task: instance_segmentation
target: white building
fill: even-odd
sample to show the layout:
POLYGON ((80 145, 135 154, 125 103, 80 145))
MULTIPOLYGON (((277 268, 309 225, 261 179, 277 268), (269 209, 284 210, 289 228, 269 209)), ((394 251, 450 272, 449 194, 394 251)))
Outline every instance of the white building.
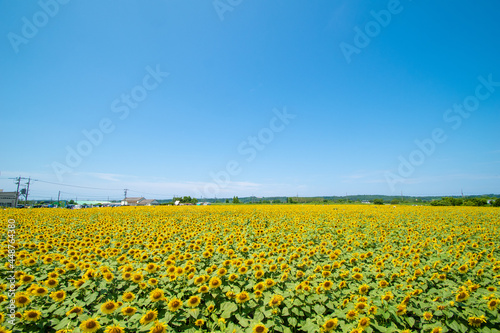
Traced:
POLYGON ((0 188, 0 207, 15 207, 16 204, 17 192, 3 192, 2 188, 1 190, 0 188))

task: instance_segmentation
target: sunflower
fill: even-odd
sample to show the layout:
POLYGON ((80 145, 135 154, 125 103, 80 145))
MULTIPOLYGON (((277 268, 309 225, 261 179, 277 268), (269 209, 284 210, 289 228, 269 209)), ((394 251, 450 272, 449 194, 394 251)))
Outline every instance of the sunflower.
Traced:
POLYGON ((463 291, 459 292, 456 296, 456 301, 458 302, 462 302, 468 299, 469 297, 469 293, 465 291, 463 291))
POLYGON ((130 316, 134 315, 137 309, 134 307, 129 306, 122 308, 121 311, 124 316, 130 316))
POLYGON ((433 317, 433 314, 429 312, 424 312, 423 316, 424 320, 430 321, 433 317))
POLYGON ((210 289, 214 289, 220 287, 222 283, 222 281, 217 277, 212 277, 209 282, 209 285, 210 289))
POLYGON ((252 333, 267 333, 268 331, 268 329, 262 324, 258 324, 254 326, 252 330, 252 333))
POLYGON ((78 280, 71 280, 71 281, 73 285, 76 289, 80 288, 85 282, 85 280, 80 279, 78 280))
POLYGON ((209 290, 208 286, 204 285, 202 286, 200 286, 198 290, 199 293, 207 293, 209 290))
POLYGON ((323 282, 323 286, 324 290, 329 290, 333 287, 333 283, 331 281, 327 280, 323 282))
POLYGON ((277 283, 271 278, 269 278, 265 280, 266 289, 267 288, 269 288, 275 285, 277 283))
POLYGON ((436 327, 432 329, 431 333, 442 333, 443 329, 440 327, 436 327))
POLYGON ((494 310, 497 308, 500 303, 500 299, 493 299, 489 301, 487 305, 489 309, 493 311, 494 310))
POLYGON ((123 333, 125 332, 123 327, 120 327, 120 326, 116 324, 112 326, 107 326, 105 330, 105 333, 123 333))
POLYGON ((154 326, 152 326, 149 332, 150 333, 166 333, 168 328, 168 325, 162 322, 160 322, 156 320, 154 326))
POLYGON ((474 327, 479 327, 484 323, 486 323, 486 317, 483 315, 479 317, 469 317, 468 320, 469 325, 473 326, 474 327))
POLYGON ((322 326, 325 332, 326 331, 330 331, 334 329, 338 326, 338 319, 336 318, 332 319, 328 319, 322 326))
POLYGON ((135 295, 131 292, 125 292, 122 296, 122 300, 126 302, 130 302, 134 300, 135 299, 135 295))
POLYGON ((207 306, 207 310, 210 312, 213 312, 215 309, 215 305, 211 304, 207 306))
POLYGON ((27 321, 35 321, 39 320, 42 316, 41 312, 37 310, 28 310, 23 313, 23 319, 27 321))
POLYGON ((355 304, 355 310, 359 312, 365 312, 368 308, 368 304, 364 302, 359 302, 355 304))
POLYGON ((98 319, 90 318, 84 321, 80 324, 80 328, 83 332, 87 332, 92 333, 90 332, 95 332, 101 328, 101 324, 96 320, 98 319))
POLYGON ((158 265, 154 263, 149 263, 146 267, 146 271, 150 272, 148 273, 153 273, 157 271, 158 269, 158 265))
POLYGON ((262 282, 260 282, 253 286, 253 288, 254 291, 258 290, 263 291, 266 289, 266 285, 262 282))
POLYGON ((168 303, 168 307, 170 311, 174 312, 181 308, 183 304, 184 303, 180 300, 176 298, 174 298, 168 303))
POLYGON ((34 282, 35 277, 32 275, 23 275, 20 280, 21 284, 27 284, 32 282, 33 280, 34 282))
POLYGON ((101 305, 100 309, 102 313, 106 314, 110 314, 114 312, 118 307, 118 304, 115 302, 108 299, 106 302, 101 305))
POLYGON ((66 292, 63 290, 59 290, 61 291, 56 291, 51 293, 50 296, 55 302, 59 302, 63 301, 66 297, 66 292))
POLYGON ((152 322, 156 319, 158 314, 157 310, 149 310, 142 316, 140 320, 140 324, 144 325, 144 326, 152 322))
POLYGON ((144 278, 142 274, 140 273, 135 273, 137 274, 133 274, 131 279, 133 280, 131 281, 138 283, 142 282, 144 278))
POLYGON ((363 279, 363 275, 360 273, 354 273, 356 274, 352 275, 352 278, 358 281, 362 280, 363 279))
POLYGON ((369 286, 365 284, 363 285, 361 285, 358 290, 359 290, 359 293, 362 294, 366 294, 368 292, 369 288, 369 286))
POLYGON ((30 298, 26 295, 22 293, 18 293, 14 298, 15 306, 21 308, 26 306, 31 303, 31 302, 30 298))
POLYGON ((187 304, 187 306, 192 308, 196 307, 200 304, 201 300, 200 297, 196 296, 192 296, 188 299, 187 304))
POLYGON ((152 285, 150 286, 154 286, 158 285, 159 282, 158 279, 154 278, 151 278, 148 280, 148 284, 152 285))
POLYGON ((196 285, 198 285, 204 282, 205 281, 203 276, 199 276, 195 278, 193 282, 196 285))
POLYGON ((358 313, 354 310, 349 310, 346 315, 346 317, 347 319, 352 321, 353 320, 357 317, 358 313))
POLYGON ((259 270, 255 271, 254 275, 256 279, 259 279, 263 277, 265 273, 263 270, 259 270))
POLYGON ((381 298, 382 300, 387 302, 391 300, 394 297, 392 293, 390 291, 385 294, 381 296, 381 298))
POLYGON ((400 316, 404 315, 407 311, 406 305, 401 304, 397 306, 397 310, 396 313, 399 317, 400 316))
POLYGON ((269 302, 269 304, 268 305, 273 308, 279 306, 284 299, 283 296, 279 295, 274 295, 269 302))
POLYGON ((161 289, 158 289, 158 288, 150 292, 150 297, 149 297, 152 302, 156 302, 161 300, 165 300, 166 299, 164 293, 165 292, 161 289))
POLYGON ((362 317, 364 318, 361 318, 358 324, 358 327, 363 330, 367 327, 369 326, 370 322, 370 318, 366 317, 362 317))
POLYGON ((66 316, 68 316, 72 314, 76 314, 79 315, 83 313, 83 308, 78 306, 74 306, 72 309, 67 312, 66 311, 66 316))
POLYGON ((43 287, 38 287, 32 291, 33 295, 38 296, 44 296, 48 294, 48 292, 47 288, 43 287))
POLYGON ((245 291, 242 292, 236 295, 236 302, 239 303, 243 303, 249 300, 250 298, 247 292, 245 291))
POLYGON ((386 280, 383 280, 379 281, 379 286, 382 288, 384 288, 388 286, 389 284, 386 280))
POLYGON ((108 272, 104 274, 103 277, 107 282, 111 282, 114 278, 114 275, 112 273, 108 272))
POLYGON ((194 324, 196 325, 194 326, 202 327, 204 324, 205 323, 203 319, 199 319, 197 320, 196 320, 194 324))

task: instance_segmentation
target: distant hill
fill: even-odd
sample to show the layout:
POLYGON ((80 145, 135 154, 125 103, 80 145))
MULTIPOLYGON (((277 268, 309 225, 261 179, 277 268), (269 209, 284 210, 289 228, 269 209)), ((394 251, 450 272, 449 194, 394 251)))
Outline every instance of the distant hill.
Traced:
MULTIPOLYGON (((286 203, 291 201, 293 203, 323 203, 327 202, 334 203, 353 203, 372 202, 376 199, 381 199, 388 204, 394 200, 405 203, 429 203, 436 200, 440 200, 444 197, 463 198, 460 196, 399 196, 395 195, 391 196, 385 195, 349 195, 347 196, 328 196, 306 197, 288 197, 284 196, 270 197, 243 197, 239 198, 240 203, 286 203)), ((232 200, 232 196, 231 198, 198 198, 197 200, 202 202, 219 203, 225 203, 227 199, 231 204, 232 200)), ((475 195, 465 196, 468 198, 484 198, 489 199, 500 198, 500 194, 486 194, 482 195, 475 195)), ((172 202, 171 198, 166 200, 158 200, 159 203, 167 203, 172 202)))

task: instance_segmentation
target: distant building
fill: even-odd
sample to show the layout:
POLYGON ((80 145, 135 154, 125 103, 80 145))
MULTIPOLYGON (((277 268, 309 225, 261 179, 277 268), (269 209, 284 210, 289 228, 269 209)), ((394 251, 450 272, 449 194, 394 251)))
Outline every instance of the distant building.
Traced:
POLYGON ((16 204, 17 192, 3 192, 2 188, 1 190, 0 188, 0 207, 15 207, 16 204))
POLYGON ((129 197, 121 201, 121 205, 126 206, 148 206, 159 205, 158 201, 154 199, 146 199, 143 197, 129 197))
POLYGON ((125 199, 121 201, 121 205, 128 206, 137 206, 140 201, 145 200, 145 198, 143 197, 128 197, 130 198, 125 198, 125 199))
POLYGON ((153 199, 143 199, 136 204, 139 206, 150 206, 157 205, 160 203, 157 200, 153 199))

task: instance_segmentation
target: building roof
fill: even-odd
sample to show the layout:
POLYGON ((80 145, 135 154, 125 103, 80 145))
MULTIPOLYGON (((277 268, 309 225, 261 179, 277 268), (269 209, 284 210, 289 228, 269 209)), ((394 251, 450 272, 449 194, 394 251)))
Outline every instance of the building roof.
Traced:
POLYGON ((146 205, 155 203, 157 204, 158 202, 154 199, 144 199, 139 202, 138 201, 138 205, 146 205))
POLYGON ((128 197, 123 200, 122 201, 137 203, 143 200, 145 200, 145 198, 143 197, 128 197))

